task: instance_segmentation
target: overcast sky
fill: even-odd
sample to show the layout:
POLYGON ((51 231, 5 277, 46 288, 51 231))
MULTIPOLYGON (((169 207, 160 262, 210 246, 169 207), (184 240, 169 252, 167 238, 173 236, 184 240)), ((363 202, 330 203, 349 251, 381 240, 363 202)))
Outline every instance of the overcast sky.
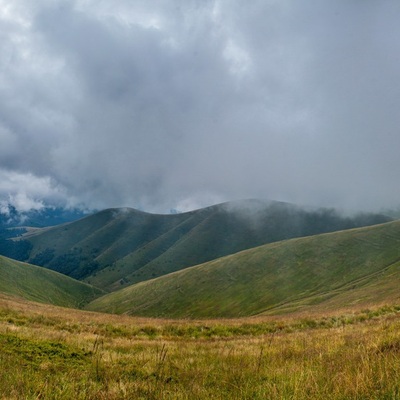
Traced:
POLYGON ((400 2, 396 0, 251 0, 154 0, 0 0, 0 201, 11 201, 21 209, 37 208, 45 203, 99 208, 125 206, 160 212, 172 209, 186 210, 228 200, 254 198, 288 201, 302 204, 367 209, 400 205, 400 2))

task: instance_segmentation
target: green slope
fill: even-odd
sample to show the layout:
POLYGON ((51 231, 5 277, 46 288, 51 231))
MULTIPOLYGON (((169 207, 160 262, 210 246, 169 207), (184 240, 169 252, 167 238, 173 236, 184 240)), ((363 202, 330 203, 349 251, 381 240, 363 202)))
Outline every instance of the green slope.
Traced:
POLYGON ((386 217, 378 215, 367 215, 350 218, 341 217, 331 210, 305 210, 290 204, 275 202, 249 200, 222 204, 186 213, 171 215, 163 215, 151 214, 131 209, 111 209, 100 212, 75 222, 48 229, 34 231, 25 237, 31 247, 29 256, 25 261, 51 269, 109 291, 113 291, 138 282, 147 280, 260 245, 285 239, 344 229, 386 221, 386 217))
POLYGON ((294 239, 261 246, 145 282, 136 284, 93 301, 87 308, 91 310, 149 316, 186 317, 235 317, 268 313, 278 313, 304 309, 310 306, 328 307, 335 308, 357 303, 362 304, 392 300, 400 301, 400 220, 380 225, 303 238, 294 239))
POLYGON ((61 306, 76 308, 81 307, 103 293, 98 289, 96 289, 91 286, 75 280, 64 275, 39 267, 20 262, 1 256, 0 257, 0 292, 6 294, 17 296, 29 300, 61 306))

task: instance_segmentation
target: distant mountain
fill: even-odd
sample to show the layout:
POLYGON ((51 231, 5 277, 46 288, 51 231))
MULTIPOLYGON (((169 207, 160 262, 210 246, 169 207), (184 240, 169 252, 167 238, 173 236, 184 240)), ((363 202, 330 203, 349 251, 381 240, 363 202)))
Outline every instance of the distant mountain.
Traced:
POLYGON ((30 228, 47 227, 61 224, 77 220, 88 214, 78 209, 66 209, 58 207, 45 207, 39 210, 33 210, 22 212, 18 211, 13 205, 7 204, 6 206, 2 205, 0 215, 0 254, 19 260, 25 260, 29 257, 29 253, 31 246, 29 242, 21 241, 13 241, 8 239, 21 236, 30 228))
POLYGON ((145 316, 183 318, 238 317, 265 314, 278 314, 296 311, 334 311, 341 308, 374 306, 378 304, 398 304, 400 300, 400 220, 380 225, 282 241, 247 250, 148 281, 135 284, 97 299, 87 306, 89 310, 145 316))
POLYGON ((12 204, 8 204, 2 207, 2 212, 0 212, 0 228, 19 227, 23 226, 36 227, 42 227, 53 226, 77 220, 87 215, 88 214, 79 209, 67 209, 59 207, 50 207, 48 206, 38 210, 18 211, 12 204))
POLYGON ((350 218, 341 216, 331 209, 307 210, 287 203, 251 200, 221 204, 185 213, 164 215, 151 214, 131 209, 110 209, 99 212, 74 222, 54 227, 35 230, 27 233, 17 244, 23 247, 24 259, 30 263, 43 266, 110 291, 114 291, 131 284, 147 280, 263 244, 299 237, 381 223, 390 220, 386 216, 374 214, 365 214, 350 218))
POLYGON ((91 286, 50 270, 43 268, 23 263, 0 256, 0 293, 21 297, 23 299, 67 307, 79 308, 100 295, 103 294, 102 291, 91 286))

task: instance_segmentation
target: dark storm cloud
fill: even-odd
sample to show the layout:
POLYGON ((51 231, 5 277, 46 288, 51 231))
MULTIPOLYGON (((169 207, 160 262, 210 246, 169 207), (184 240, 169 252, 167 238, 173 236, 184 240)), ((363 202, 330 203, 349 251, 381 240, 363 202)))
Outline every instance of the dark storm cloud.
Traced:
POLYGON ((0 197, 38 206, 45 200, 100 207, 125 205, 160 211, 176 208, 185 209, 228 199, 258 197, 304 203, 358 208, 398 205, 400 163, 396 157, 400 140, 397 130, 400 117, 396 111, 400 95, 399 81, 400 48, 398 20, 400 7, 396 1, 379 2, 369 1, 254 1, 249 4, 241 1, 118 1, 39 1, 34 3, 21 0, 10 3, 0 0, 0 170, 1 174, 0 197))

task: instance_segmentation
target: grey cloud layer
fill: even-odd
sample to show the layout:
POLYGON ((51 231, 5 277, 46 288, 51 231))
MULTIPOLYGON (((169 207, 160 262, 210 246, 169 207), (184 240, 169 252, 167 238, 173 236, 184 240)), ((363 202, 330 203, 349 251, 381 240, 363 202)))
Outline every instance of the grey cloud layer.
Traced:
POLYGON ((36 1, 17 0, 12 2, 0 1, 0 172, 0 197, 47 199, 98 207, 125 205, 160 211, 175 207, 188 208, 235 198, 259 197, 313 204, 356 207, 390 206, 398 203, 400 190, 397 186, 400 166, 397 155, 400 139, 397 131, 400 117, 396 107, 399 102, 400 40, 400 6, 397 1, 254 1, 249 4, 241 1, 136 1, 36 1), (40 181, 41 192, 19 182, 40 181))

